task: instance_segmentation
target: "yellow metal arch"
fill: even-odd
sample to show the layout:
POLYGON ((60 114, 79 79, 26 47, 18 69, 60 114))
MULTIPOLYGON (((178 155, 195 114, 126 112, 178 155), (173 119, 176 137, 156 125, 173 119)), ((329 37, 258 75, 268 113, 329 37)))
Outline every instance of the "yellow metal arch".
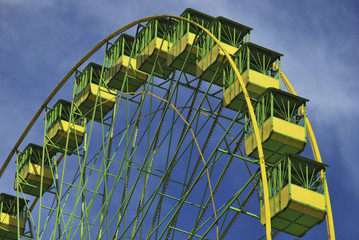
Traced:
MULTIPOLYGON (((14 146, 0 170, 0 177, 1 177, 12 158, 15 152, 29 132, 41 114, 44 109, 63 86, 77 69, 108 41, 137 24, 161 18, 172 18, 188 22, 198 27, 211 37, 219 46, 221 48, 234 71, 241 87, 247 104, 250 117, 253 124, 253 131, 257 145, 261 172, 261 177, 263 184, 263 192, 266 223, 266 236, 267 240, 272 240, 271 231, 270 211, 269 204, 269 198, 265 162, 262 145, 259 133, 258 124, 255 117, 253 106, 252 106, 248 92, 241 76, 234 62, 226 50, 221 43, 212 33, 202 26, 188 19, 174 15, 155 15, 139 19, 124 26, 115 31, 100 42, 94 47, 82 58, 74 66, 64 77, 50 94, 35 114, 14 146)), ((329 196, 326 183, 325 186, 327 192, 328 220, 327 218, 328 228, 328 235, 330 239, 336 239, 329 236, 334 236, 334 228, 330 205, 329 196), (328 213, 330 208, 330 214, 328 213)), ((318 147, 308 119, 307 122, 307 129, 309 137, 311 141, 313 152, 315 152, 316 160, 322 161, 321 160, 318 147), (313 145, 317 147, 313 149, 313 145), (317 154, 319 157, 317 160, 317 154)), ((285 84, 291 86, 287 79, 285 84)), ((291 92, 295 93, 293 88, 291 92)))
MULTIPOLYGON (((326 200, 327 212, 326 221, 327 225, 328 239, 333 240, 335 240, 335 234, 333 217, 330 199, 329 195, 328 186, 326 181, 324 181, 324 186, 326 194, 326 200)), ((310 123, 308 116, 307 115, 306 122, 306 128, 309 139, 315 160, 322 163, 322 160, 319 149, 314 132, 310 123)), ((281 73, 280 71, 281 78, 286 87, 289 92, 295 95, 297 95, 296 91, 294 89, 289 81, 282 71, 281 73)), ((325 174, 322 170, 321 175, 322 179, 323 178, 325 174)), ((274 66, 275 68, 279 68, 275 65, 274 66)))

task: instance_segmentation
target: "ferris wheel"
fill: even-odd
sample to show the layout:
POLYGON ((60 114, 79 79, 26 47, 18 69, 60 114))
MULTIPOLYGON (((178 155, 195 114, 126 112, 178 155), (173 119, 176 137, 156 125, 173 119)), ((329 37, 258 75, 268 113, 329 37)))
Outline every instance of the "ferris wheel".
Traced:
POLYGON ((251 28, 223 17, 213 17, 192 9, 186 9, 180 16, 160 15, 143 18, 124 26, 99 43, 74 66, 49 96, 27 127, 0 170, 1 176, 11 159, 16 162, 14 193, 0 193, 0 239, 233 239, 240 234, 245 234, 245 239, 272 239, 280 235, 300 237, 326 220, 329 239, 335 239, 333 220, 325 172, 327 165, 322 162, 318 148, 306 111, 307 99, 298 96, 281 70, 281 54, 250 41, 251 28), (38 142, 25 144, 25 136, 41 115, 44 120, 44 136, 38 142), (54 99, 55 95, 68 80, 73 82, 72 99, 54 99), (309 141, 315 160, 300 155, 309 141), (102 64, 93 60, 92 55, 102 51, 104 56, 102 64), (285 85, 287 91, 281 90, 281 84, 285 85), (19 150, 22 143, 27 147, 19 150))

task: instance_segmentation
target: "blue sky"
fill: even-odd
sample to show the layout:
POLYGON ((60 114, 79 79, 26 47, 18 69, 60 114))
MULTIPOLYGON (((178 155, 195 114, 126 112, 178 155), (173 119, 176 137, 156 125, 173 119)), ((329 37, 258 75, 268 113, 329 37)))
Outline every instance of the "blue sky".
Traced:
MULTIPOLYGON (((359 5, 357 1, 310 0, 298 1, 273 0, 267 1, 247 1, 185 0, 181 2, 159 0, 147 1, 141 0, 125 1, 86 1, 0 0, 0 135, 2 140, 0 147, 0 162, 3 162, 27 124, 50 92, 78 60, 97 43, 120 27, 139 18, 156 14, 170 14, 179 15, 185 8, 190 7, 214 16, 224 16, 242 24, 252 27, 251 41, 284 54, 282 61, 282 68, 299 95, 309 99, 308 111, 324 162, 328 164, 327 175, 333 210, 337 239, 358 239, 359 235, 357 215, 359 214, 359 173, 358 149, 359 127, 357 120, 359 116, 359 84, 356 78, 359 74, 359 49, 356 45, 359 41, 359 5)), ((13 172, 7 171, 1 179, 0 190, 11 192, 13 181, 6 181, 7 176, 13 180, 13 172)), ((42 126, 37 124, 27 140, 42 138, 42 126)), ((70 96, 64 90, 63 97, 70 96)), ((318 229, 325 230, 323 223, 318 229)), ((289 239, 284 234, 282 239, 289 239)))

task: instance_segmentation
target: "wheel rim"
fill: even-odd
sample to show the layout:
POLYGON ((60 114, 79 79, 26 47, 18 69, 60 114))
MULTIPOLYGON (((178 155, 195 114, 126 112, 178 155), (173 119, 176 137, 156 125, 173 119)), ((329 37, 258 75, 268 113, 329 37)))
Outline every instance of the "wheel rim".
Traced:
MULTIPOLYGON (((63 193, 62 187, 69 185, 69 189, 75 188, 79 189, 83 186, 86 191, 77 190, 76 196, 64 195, 60 194, 52 200, 54 204, 58 199, 85 198, 91 198, 85 192, 96 192, 102 187, 103 195, 110 193, 112 177, 121 182, 121 176, 119 172, 125 173, 125 179, 123 184, 114 184, 113 192, 119 191, 118 187, 122 186, 121 204, 112 220, 111 212, 105 209, 98 211, 95 216, 89 214, 96 204, 83 201, 85 207, 60 200, 57 211, 49 210, 37 210, 38 217, 34 216, 32 225, 45 226, 44 231, 50 227, 41 223, 49 214, 44 212, 49 211, 56 215, 56 223, 63 222, 62 225, 58 223, 57 229, 51 229, 53 238, 56 234, 68 238, 79 234, 86 238, 90 236, 105 237, 133 238, 138 237, 150 238, 169 237, 176 232, 177 236, 219 238, 224 237, 236 219, 240 211, 235 211, 232 205, 236 200, 238 196, 243 197, 242 201, 246 203, 249 198, 253 193, 256 185, 250 190, 246 188, 239 192, 234 192, 228 195, 227 200, 222 200, 220 196, 214 201, 214 194, 218 191, 217 186, 229 175, 225 174, 234 158, 244 157, 229 154, 225 147, 237 149, 236 143, 240 144, 244 131, 243 125, 239 123, 239 114, 221 114, 222 110, 221 99, 210 93, 215 87, 204 83, 208 87, 203 87, 200 79, 193 77, 189 77, 181 71, 176 70, 176 75, 172 74, 173 79, 162 84, 156 76, 154 67, 148 81, 141 91, 134 93, 117 94, 117 98, 122 100, 116 102, 114 115, 118 116, 105 120, 108 122, 112 120, 108 127, 103 121, 100 135, 108 137, 102 137, 102 144, 98 147, 99 151, 92 154, 94 156, 103 156, 102 165, 97 166, 97 162, 82 156, 91 153, 90 149, 96 149, 89 138, 98 135, 92 129, 94 123, 93 118, 89 125, 90 129, 85 137, 83 150, 77 154, 78 165, 76 169, 79 174, 73 174, 74 177, 65 177, 71 167, 68 163, 70 161, 66 155, 58 160, 60 170, 54 169, 54 175, 61 172, 58 183, 54 183, 56 187, 54 191, 63 193), (174 135, 183 137, 183 145, 186 150, 185 142, 192 142, 188 147, 194 149, 200 145, 196 156, 192 150, 190 159, 198 160, 194 165, 189 160, 186 170, 193 177, 175 182, 171 180, 166 184, 166 174, 159 178, 164 184, 155 184, 156 180, 147 180, 158 177, 148 170, 142 171, 150 165, 160 173, 166 172, 168 176, 180 174, 183 169, 179 160, 188 153, 180 148, 179 153, 164 144, 166 138, 160 134, 174 135), (139 162, 141 175, 134 179, 132 177, 134 170, 129 173, 129 169, 136 169, 135 165, 139 163, 128 160, 129 156, 123 156, 121 161, 107 160, 110 156, 116 158, 117 153, 123 151, 120 142, 116 142, 120 135, 126 142, 125 152, 129 151, 132 158, 139 158, 135 149, 148 149, 143 163, 139 162), (168 151, 166 163, 169 168, 161 169, 161 164, 157 167, 155 159, 164 148, 168 151), (167 217, 161 218, 168 210, 162 210, 164 199, 178 202, 182 205, 173 205, 172 210, 174 214, 167 217), (135 214, 150 211, 156 205, 154 217, 149 221, 147 215, 139 215, 130 220, 128 211, 133 208, 137 209, 135 214), (192 228, 186 226, 186 218, 191 212, 190 208, 186 205, 200 209, 193 223, 189 224, 192 228), (100 178, 94 183, 90 183, 93 174, 100 171, 108 172, 110 176, 100 178), (127 128, 121 128, 117 126, 118 122, 117 118, 121 118, 118 112, 127 112, 126 121, 122 122, 127 128), (175 189, 180 191, 181 195, 176 197, 164 192, 160 193, 160 190, 175 189), (137 193, 147 192, 142 197, 131 200, 129 194, 137 193), (59 209, 66 208, 69 204, 73 207, 72 212, 60 213, 59 209), (147 196, 152 192, 148 190, 155 186, 159 187, 152 198, 147 196), (212 135, 221 133, 220 142, 213 142, 212 135), (227 156, 223 164, 219 157, 212 166, 212 160, 220 155, 227 156), (189 101, 182 105, 179 99, 183 95, 188 97, 189 101), (118 173, 112 173, 116 164, 127 167, 127 169, 118 168, 118 173), (191 186, 174 187, 178 184, 186 184, 187 181, 196 185, 191 186), (81 220, 76 222, 75 219, 81 216, 87 219, 83 226, 81 220), (205 148, 209 145, 216 145, 215 150, 211 152, 205 148), (227 125, 219 120, 226 121, 231 118, 237 120, 227 125), (231 133, 230 127, 240 129, 239 134, 231 133), (142 129, 142 124, 154 127, 151 131, 146 128, 142 129), (137 184, 130 184, 134 181, 144 185, 136 189, 137 184), (122 229, 128 229, 119 234, 118 226, 122 229), (203 125, 203 132, 195 132, 203 125), (137 140, 147 137, 152 141, 137 140), (84 187, 80 180, 88 181, 84 187), (182 130, 178 135, 175 126, 182 130), (163 122, 173 127, 167 129, 163 122), (228 138, 231 143, 225 143, 224 138, 228 138), (208 158, 201 157, 202 154, 209 154, 208 158), (207 209, 213 204, 212 213, 207 209), (111 141, 107 141, 111 135, 115 136, 111 141), (216 177, 216 172, 220 172, 224 174, 216 177), (200 225, 204 220, 209 219, 206 224, 200 225), (91 190, 88 186, 93 185, 97 186, 91 190), (73 183, 65 181, 69 179, 74 179, 73 183), (142 208, 150 205, 152 200, 151 208, 142 208), (209 184, 209 179, 213 180, 213 184, 209 184), (196 192, 200 197, 194 195, 192 191, 196 192), (185 189, 190 189, 187 196, 185 189), (136 111, 131 107, 137 105, 136 111), (170 117, 177 120, 171 122, 170 117), (199 175, 198 182, 194 179, 199 175), (117 127, 122 130, 116 132, 117 127), (95 164, 90 168, 88 164, 95 164), (202 178, 208 174, 209 178, 202 178), (244 190, 248 191, 244 197, 244 190), (115 151, 114 149, 112 145, 117 146, 115 151), (204 184, 202 179, 207 179, 204 184), (124 101, 126 107, 122 107, 124 101), (109 169, 103 170, 109 165, 109 169), (127 186, 133 186, 129 190, 127 186), (202 168, 198 169, 200 163, 202 168), (139 104, 133 102, 137 100, 139 104), (208 125, 203 123, 208 121, 208 125), (202 203, 192 203, 198 201, 202 203), (80 210, 80 215, 76 214, 80 210)), ((247 187, 261 173, 252 167, 254 174, 246 179, 247 181, 240 186, 247 187)), ((129 27, 143 21, 158 18, 150 17, 130 24, 110 36, 114 36, 124 31, 129 27)), ((39 209, 53 208, 40 196, 39 203, 39 209)), ((114 208, 107 205, 106 197, 96 202, 110 209, 114 208)), ((41 227, 36 230, 37 237, 44 237, 41 227)), ((94 53, 89 53, 80 62, 79 66, 94 53)), ((170 142, 175 143, 182 142, 181 138, 170 142)), ((238 203, 238 209, 243 208, 242 203, 238 203)), ((102 108, 103 103, 99 103, 98 107, 102 108)), ((72 75, 71 70, 66 80, 72 75)), ((97 198, 96 193, 93 198, 97 198)), ((109 205, 115 203, 111 201, 109 205)))

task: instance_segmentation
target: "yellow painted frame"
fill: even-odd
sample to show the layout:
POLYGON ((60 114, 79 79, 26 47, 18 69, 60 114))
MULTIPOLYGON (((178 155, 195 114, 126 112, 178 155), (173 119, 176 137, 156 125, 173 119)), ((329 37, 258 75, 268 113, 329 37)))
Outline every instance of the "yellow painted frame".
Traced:
POLYGON ((47 137, 45 140, 45 144, 49 142, 49 139, 51 139, 56 136, 61 136, 65 134, 69 129, 70 132, 69 139, 73 141, 77 140, 78 142, 82 142, 84 134, 85 128, 82 126, 74 124, 70 124, 70 123, 64 120, 60 119, 61 120, 57 121, 47 134, 48 139, 47 137))
MULTIPOLYGON (((272 118, 268 118, 259 128, 262 143, 264 143, 268 140, 273 140, 292 147, 298 149, 298 151, 302 151, 306 144, 306 136, 305 127, 297 125, 293 123, 288 122, 284 120, 273 116, 272 118)), ((255 151, 257 147, 256 142, 253 138, 253 134, 250 134, 245 140, 245 153, 248 157, 255 151)))
MULTIPOLYGON (((20 177, 21 178, 27 181, 36 181, 40 182, 41 180, 42 166, 34 163, 29 163, 28 166, 24 167, 21 171, 19 175, 20 177)), ((53 177, 51 169, 44 167, 43 172, 43 184, 50 185, 51 185, 53 181, 53 177)), ((15 191, 17 188, 17 179, 15 179, 15 191)))
POLYGON ((136 59, 130 57, 125 55, 121 55, 117 60, 113 66, 106 72, 105 77, 105 83, 108 84, 113 76, 119 72, 126 73, 128 70, 128 75, 139 78, 140 79, 144 81, 146 81, 146 80, 148 76, 146 73, 139 71, 141 70, 136 69, 137 61, 136 59))
MULTIPOLYGON (((289 185, 286 186, 281 190, 275 196, 270 199, 271 213, 271 218, 275 215, 280 211, 288 207, 297 211, 302 212, 307 215, 315 217, 319 219, 324 218, 325 210, 325 196, 316 192, 300 187, 292 183, 289 191, 289 185), (299 208, 296 204, 291 204, 290 200, 291 201, 298 202, 302 203, 299 208), (312 208, 302 206, 306 204, 312 208), (313 211, 314 208, 317 211, 313 211), (291 196, 291 199, 288 197, 291 196)), ((265 220, 262 216, 262 212, 264 212, 263 206, 262 208, 261 206, 261 224, 265 224, 265 220)))
POLYGON ((150 43, 145 47, 137 57, 136 60, 136 69, 140 69, 141 67, 148 58, 158 53, 159 51, 159 57, 165 59, 167 62, 167 56, 169 52, 169 50, 167 50, 172 48, 172 43, 169 42, 159 37, 155 37, 157 38, 152 39, 150 43))
POLYGON ((15 233, 17 232, 17 224, 18 218, 19 218, 20 226, 20 234, 22 234, 24 233, 25 225, 25 219, 10 215, 6 213, 1 212, 0 215, 0 231, 1 229, 6 230, 15 233))
POLYGON ((179 41, 172 46, 169 51, 167 57, 167 65, 170 66, 178 56, 187 51, 187 52, 191 50, 192 55, 193 54, 197 54, 197 50, 198 51, 196 47, 192 47, 192 50, 191 48, 191 44, 192 46, 196 38, 196 34, 189 32, 185 34, 184 34, 179 41))
MULTIPOLYGON (((196 70, 196 77, 201 77, 206 70, 214 63, 217 61, 218 62, 223 62, 227 60, 226 53, 232 55, 239 49, 228 44, 221 42, 217 39, 216 43, 209 51, 206 55, 202 57, 200 61, 197 63, 196 70)), ((217 37, 211 34, 213 39, 217 37)), ((203 31, 203 26, 202 29, 203 31)))
POLYGON ((86 88, 82 90, 80 94, 74 99, 75 106, 79 106, 88 99, 92 101, 96 101, 97 94, 99 96, 98 102, 103 102, 103 104, 112 107, 114 106, 115 102, 114 96, 116 95, 116 90, 109 90, 106 88, 93 83, 90 83, 86 88))
MULTIPOLYGON (((326 219, 327 227, 328 239, 331 240, 335 240, 335 234, 333 217, 331 205, 328 188, 327 181, 324 181, 324 190, 326 193, 326 202, 327 214, 326 219)), ((322 163, 322 159, 321 156, 315 135, 309 120, 308 116, 307 115, 306 122, 306 128, 308 136, 311 146, 315 160, 321 163, 322 163)), ((286 87, 289 92, 295 95, 297 95, 297 94, 293 87, 283 72, 280 72, 281 78, 286 87)), ((321 170, 320 176, 321 174, 321 178, 325 178, 325 172, 321 170)), ((273 65, 274 68, 279 69, 277 68, 279 67, 274 64, 273 65)), ((305 110, 301 108, 302 114, 305 110)))

